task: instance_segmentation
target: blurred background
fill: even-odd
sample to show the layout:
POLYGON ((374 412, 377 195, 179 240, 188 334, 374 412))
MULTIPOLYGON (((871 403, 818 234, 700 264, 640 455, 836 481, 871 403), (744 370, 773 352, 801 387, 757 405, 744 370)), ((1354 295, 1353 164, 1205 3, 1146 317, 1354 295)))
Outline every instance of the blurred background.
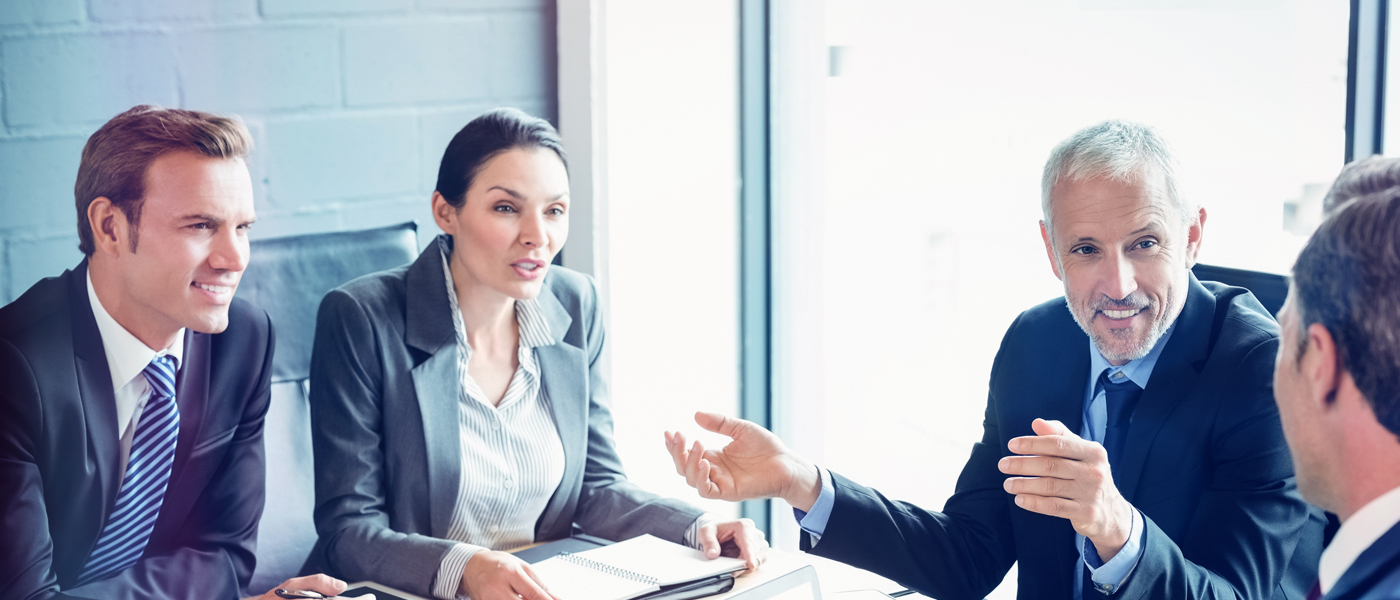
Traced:
MULTIPOLYGON (((417 219, 421 246, 437 232, 427 211, 441 153, 460 126, 490 107, 516 106, 559 125, 569 151, 575 211, 563 263, 599 278, 607 304, 618 445, 632 478, 656 491, 759 520, 780 547, 796 548, 796 527, 786 506, 703 503, 675 476, 662 445, 662 429, 698 434, 690 416, 697 409, 737 414, 766 424, 820 464, 928 508, 941 508, 980 430, 989 367, 1005 329, 1021 310, 1063 294, 1048 265, 1038 231, 1041 167, 1052 146, 1078 129, 1110 117, 1138 120, 1157 126, 1180 154, 1186 193, 1208 210, 1203 263, 1284 274, 1319 218, 1321 196, 1346 160, 1386 151, 1386 134, 1389 4, 1381 0, 1012 0, 994 3, 892 0, 2 0, 0 15, 0 305, 79 262, 72 188, 83 142, 108 118, 139 103, 238 114, 257 143, 250 161, 258 212, 255 238, 358 229, 417 219)), ((1014 570, 993 598, 1014 596, 1014 570)))

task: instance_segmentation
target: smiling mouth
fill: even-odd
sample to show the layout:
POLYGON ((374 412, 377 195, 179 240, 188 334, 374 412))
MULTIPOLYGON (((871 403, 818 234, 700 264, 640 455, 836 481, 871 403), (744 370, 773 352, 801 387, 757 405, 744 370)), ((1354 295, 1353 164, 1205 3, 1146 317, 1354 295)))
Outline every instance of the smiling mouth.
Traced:
POLYGON ((1141 308, 1126 310, 1111 310, 1105 309, 1101 310, 1102 313, 1112 319, 1118 320, 1130 318, 1145 309, 1145 308, 1141 308))
POLYGON ((532 272, 541 267, 541 266, 534 263, 526 262, 516 263, 513 266, 532 272))
POLYGON ((202 284, 197 282, 193 282, 192 285, 215 294, 229 294, 233 292, 234 288, 233 286, 226 286, 202 284))

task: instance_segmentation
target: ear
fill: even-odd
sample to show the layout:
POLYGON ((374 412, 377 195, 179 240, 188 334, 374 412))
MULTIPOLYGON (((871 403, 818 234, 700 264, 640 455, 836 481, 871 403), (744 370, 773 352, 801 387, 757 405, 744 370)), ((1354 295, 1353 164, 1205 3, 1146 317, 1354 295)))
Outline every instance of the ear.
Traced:
POLYGON ((453 206, 439 192, 434 191, 432 198, 432 211, 435 221, 439 228, 445 232, 452 232, 456 230, 456 224, 458 208, 453 206))
POLYGON ((1047 227, 1046 222, 1042 220, 1039 222, 1041 235, 1045 245, 1047 256, 1053 273, 1057 279, 1064 280, 1060 271, 1059 266, 1054 249, 1052 240, 1047 227))
POLYGON ((1199 251, 1203 237, 1204 226, 1207 218, 1207 214, 1206 209, 1202 207, 1198 211, 1197 218, 1193 220, 1189 227, 1186 254, 1187 268, 1189 269, 1196 264, 1199 251))
POLYGON ((1318 408, 1324 410, 1333 407, 1341 382, 1342 372, 1335 342, 1329 331, 1320 323, 1312 323, 1307 330, 1308 339, 1306 353, 1303 358, 1303 373, 1314 391, 1312 400, 1319 404, 1318 408))
POLYGON ((88 205, 87 216, 93 239, 95 252, 116 255, 120 254, 125 247, 125 242, 130 239, 129 223, 124 212, 119 209, 106 197, 98 197, 88 205))

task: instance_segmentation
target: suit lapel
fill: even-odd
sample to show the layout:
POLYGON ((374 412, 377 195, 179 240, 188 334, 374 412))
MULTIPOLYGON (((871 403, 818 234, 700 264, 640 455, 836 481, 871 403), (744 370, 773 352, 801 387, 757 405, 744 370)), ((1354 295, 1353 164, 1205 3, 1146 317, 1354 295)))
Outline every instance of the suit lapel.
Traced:
POLYGON ((1208 358, 1216 304, 1215 297, 1199 283, 1193 274, 1189 276, 1187 298, 1171 337, 1154 367, 1147 386, 1133 415, 1119 467, 1122 478, 1120 491, 1128 501, 1133 501, 1149 451, 1160 430, 1174 409, 1193 389, 1204 361, 1208 358))
MULTIPOLYGON (((543 314, 556 341, 552 345, 536 347, 541 376, 541 395, 549 404, 564 451, 565 459, 564 473, 560 484, 547 504, 537 525, 537 531, 556 522, 569 501, 573 491, 580 487, 573 481, 582 475, 587 457, 588 407, 589 384, 587 374, 587 356, 584 350, 564 341, 573 319, 547 285, 542 288, 538 301, 543 314)), ((558 533, 569 535, 567 530, 558 533)))
MULTIPOLYGON (((411 375, 422 423, 427 461, 431 533, 435 537, 445 537, 450 526, 461 477, 459 408, 460 390, 455 333, 438 244, 430 243, 410 268, 406 277, 406 318, 405 335, 407 344, 428 356, 413 369, 411 375)), ((386 404, 385 411, 394 409, 386 404)))
POLYGON ((173 488, 180 480, 193 448, 197 446, 208 410, 211 369, 211 335, 202 333, 196 333, 186 329, 184 343, 184 355, 181 360, 177 384, 176 400, 179 412, 179 431, 171 482, 173 488))
POLYGON ((116 402, 102 339, 93 314, 87 290, 87 259, 71 274, 69 291, 72 310, 72 332, 79 391, 82 402, 89 443, 88 462, 95 465, 102 492, 101 505, 95 511, 105 516, 114 505, 122 477, 119 468, 119 436, 117 430, 116 402))
POLYGON ((1325 596, 1329 600, 1341 600, 1354 596, 1353 592, 1375 585, 1372 580, 1393 572, 1400 560, 1400 531, 1400 523, 1390 529, 1361 553, 1325 596))

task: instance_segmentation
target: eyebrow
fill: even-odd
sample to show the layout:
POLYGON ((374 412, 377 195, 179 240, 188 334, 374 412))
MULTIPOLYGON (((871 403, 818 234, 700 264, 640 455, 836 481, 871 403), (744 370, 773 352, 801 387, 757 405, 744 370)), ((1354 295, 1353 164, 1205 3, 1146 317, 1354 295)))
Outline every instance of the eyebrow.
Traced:
MULTIPOLYGON (((488 192, 492 190, 500 190, 508 194, 514 198, 521 201, 526 201, 523 195, 515 191, 505 187, 497 185, 487 189, 488 192)), ((549 200, 549 202, 557 201, 569 195, 569 192, 564 192, 549 200)))
MULTIPOLYGON (((228 220, 205 213, 199 213, 182 216, 178 219, 183 222, 198 221, 208 221, 218 225, 222 225, 228 220)), ((242 225, 250 225, 256 222, 256 218, 241 222, 242 225)))

